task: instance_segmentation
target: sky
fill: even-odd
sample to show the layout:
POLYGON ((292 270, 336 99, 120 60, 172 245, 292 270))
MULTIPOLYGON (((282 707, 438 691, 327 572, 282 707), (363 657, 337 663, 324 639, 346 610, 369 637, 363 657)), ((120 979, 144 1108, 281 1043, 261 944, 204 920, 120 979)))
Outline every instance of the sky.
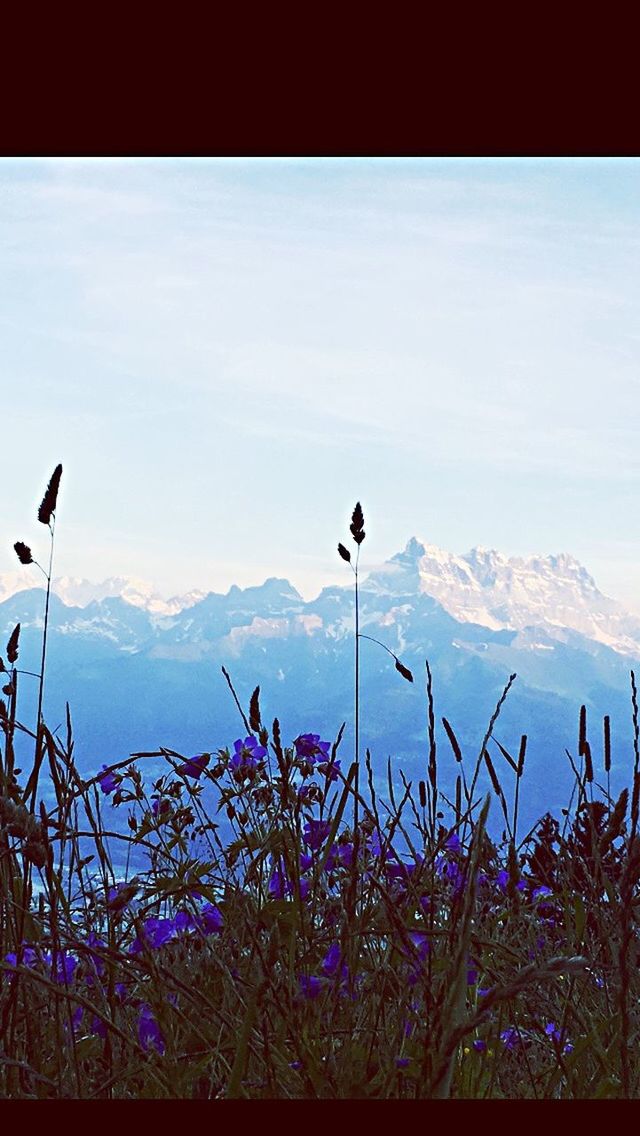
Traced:
POLYGON ((0 160, 0 574, 18 568, 12 544, 20 538, 43 558, 47 533, 36 519, 37 507, 55 464, 65 467, 58 506, 54 574, 89 578, 131 576, 152 581, 163 596, 262 583, 269 576, 287 577, 306 598, 352 577, 337 553, 357 499, 363 503, 367 535, 360 563, 372 569, 403 548, 411 535, 459 554, 478 544, 511 555, 572 553, 590 570, 601 590, 640 612, 640 310, 640 161, 633 159, 185 159, 0 160))

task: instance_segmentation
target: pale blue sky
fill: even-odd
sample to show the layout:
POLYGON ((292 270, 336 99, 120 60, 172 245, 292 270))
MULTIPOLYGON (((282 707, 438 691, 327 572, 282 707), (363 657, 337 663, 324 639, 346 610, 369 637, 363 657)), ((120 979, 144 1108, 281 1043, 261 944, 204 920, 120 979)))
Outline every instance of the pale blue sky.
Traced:
POLYGON ((640 611, 640 445, 640 162, 633 160, 182 160, 0 161, 0 303, 2 451, 0 573, 17 567, 11 544, 18 538, 42 547, 43 528, 32 518, 49 475, 58 460, 64 468, 55 572, 100 580, 112 574, 153 579, 164 594, 262 582, 269 575, 287 576, 307 597, 350 576, 335 552, 357 498, 363 502, 369 537, 363 548, 363 567, 378 565, 415 535, 457 553, 479 544, 511 554, 571 552, 591 570, 602 590, 640 611))

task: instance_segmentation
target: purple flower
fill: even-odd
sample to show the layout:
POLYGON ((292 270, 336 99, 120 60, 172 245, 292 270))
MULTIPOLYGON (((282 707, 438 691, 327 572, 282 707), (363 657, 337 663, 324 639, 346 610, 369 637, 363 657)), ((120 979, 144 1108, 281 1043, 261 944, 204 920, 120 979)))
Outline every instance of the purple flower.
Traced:
POLYGON ((514 1050, 522 1045, 522 1039, 518 1030, 516 1027, 509 1027, 500 1034, 500 1037, 506 1049, 510 1050, 514 1050))
POLYGON ((120 783, 122 778, 111 771, 109 766, 103 764, 101 768, 106 771, 98 775, 98 781, 102 791, 105 795, 109 795, 116 790, 120 783))
POLYGON ((534 889, 531 896, 532 900, 535 900, 548 897, 552 895, 552 890, 548 887, 543 885, 534 889))
POLYGON ((332 871, 340 866, 345 867, 349 867, 353 864, 354 846, 350 843, 344 844, 334 844, 332 847, 326 862, 326 867, 327 871, 332 871))
POLYGON ((329 782, 335 782, 338 778, 338 772, 340 769, 341 761, 338 759, 318 764, 317 769, 318 772, 324 774, 329 782))
POLYGON ((430 951, 430 943, 427 935, 421 932, 409 932, 408 937, 414 948, 420 961, 425 961, 430 951))
POLYGON ((206 934, 217 933, 221 931, 223 927, 223 917, 218 907, 211 904, 206 904, 202 909, 196 921, 198 927, 206 934))
POLYGON ((164 945, 174 937, 176 929, 174 919, 150 917, 144 921, 143 926, 144 939, 152 949, 157 949, 164 945))
POLYGON ((78 966, 78 960, 73 956, 62 952, 57 955, 55 971, 52 975, 55 982, 60 983, 70 984, 78 966))
POLYGON ((35 949, 24 943, 20 947, 18 953, 11 952, 6 955, 4 961, 11 967, 15 967, 22 965, 28 968, 32 968, 37 963, 43 961, 35 949))
POLYGON ((478 973, 477 969, 467 969, 467 985, 470 986, 476 985, 478 977, 478 973))
POLYGON ((460 851, 461 847, 461 842, 458 834, 454 832, 448 838, 445 843, 445 846, 449 851, 456 852, 460 851))
POLYGON ((423 861, 422 857, 418 857, 418 860, 414 863, 406 863, 402 860, 398 860, 385 864, 384 870, 387 875, 388 880, 397 879, 407 879, 417 868, 422 866, 423 861))
POLYGON ((309 820, 306 824, 303 831, 303 838, 305 843, 313 849, 318 849, 324 842, 328 836, 331 829, 331 822, 327 821, 313 820, 309 820))
POLYGON ((329 760, 329 756, 330 743, 326 741, 320 741, 320 734, 301 734, 294 742, 297 757, 311 760, 315 757, 319 756, 323 759, 329 760))
POLYGON ((300 871, 306 871, 310 869, 313 865, 313 856, 305 853, 301 853, 299 859, 300 871))
POLYGON ((92 1015, 90 1031, 105 1040, 107 1036, 107 1029, 103 1020, 96 1015, 92 1015))
POLYGON ((410 1064, 410 1058, 405 1058, 397 1057, 395 1061, 396 1068, 400 1069, 408 1067, 410 1064))
MULTIPOLYGON (((268 888, 269 895, 273 898, 278 899, 283 899, 294 894, 295 890, 295 885, 289 878, 281 865, 277 865, 273 871, 269 881, 268 888)), ((300 878, 300 895, 301 899, 305 899, 309 892, 310 888, 310 883, 308 879, 300 878)))
POLYGON ((259 744, 257 739, 251 735, 243 739, 237 739, 234 744, 234 753, 231 758, 229 765, 236 777, 245 777, 252 774, 261 759, 267 755, 267 749, 259 744))
POLYGON ((459 892, 463 889, 465 882, 465 873, 456 862, 447 860, 444 856, 436 859, 436 869, 444 882, 451 883, 454 892, 459 892))
POLYGON ((552 1038, 553 1041, 559 1043, 561 1038, 561 1032, 553 1022, 549 1022, 545 1027, 545 1034, 552 1038))
POLYGON ((138 884, 136 880, 129 883, 124 882, 115 885, 115 887, 109 889, 107 896, 107 906, 109 910, 115 913, 121 911, 129 904, 136 894, 138 889, 138 884))
POLYGON ((174 921, 176 932, 181 933, 191 929, 195 924, 195 920, 191 913, 183 910, 177 912, 174 921))
POLYGON ((208 764, 210 760, 210 754, 205 753, 188 759, 184 763, 177 767, 177 772, 183 775, 199 779, 208 764))
POLYGON ((161 1055, 165 1052, 165 1042, 162 1033, 149 1005, 144 1002, 140 1007, 138 1025, 138 1038, 141 1045, 147 1053, 152 1044, 161 1055))
POLYGON ((323 987, 323 983, 321 979, 315 976, 311 976, 299 975, 299 983, 301 995, 308 1000, 315 1000, 321 994, 323 987))
POLYGON ((483 1040, 478 1039, 473 1041, 473 1048, 478 1052, 482 1052, 486 1051, 487 1047, 487 1043, 483 1040))
POLYGON ((273 871, 270 877, 268 885, 268 892, 271 897, 275 899, 284 899, 287 894, 289 894, 288 889, 290 889, 290 883, 286 874, 280 864, 273 871))
POLYGON ((342 956, 339 943, 335 942, 329 947, 322 964, 322 969, 324 974, 330 977, 336 974, 340 965, 342 956))
POLYGON ((506 869, 502 869, 497 875, 495 881, 497 886, 504 892, 508 886, 509 878, 509 873, 506 869))

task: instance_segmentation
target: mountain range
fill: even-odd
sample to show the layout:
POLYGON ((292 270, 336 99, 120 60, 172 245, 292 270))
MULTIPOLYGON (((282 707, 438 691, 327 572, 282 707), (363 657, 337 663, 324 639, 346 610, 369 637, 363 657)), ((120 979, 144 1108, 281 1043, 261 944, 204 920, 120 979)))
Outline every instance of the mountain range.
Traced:
MULTIPOLYGON (((459 556, 412 538, 402 551, 360 580, 361 632, 381 642, 413 672, 416 681, 409 685, 396 672, 392 655, 365 639, 361 642, 362 744, 370 749, 382 785, 388 755, 409 778, 425 777, 426 753, 425 659, 432 669, 438 723, 443 715, 451 722, 467 760, 473 765, 491 715, 510 673, 517 676, 493 735, 512 754, 526 732, 528 745, 523 794, 525 823, 565 805, 571 774, 566 748, 575 758, 579 704, 587 705, 592 747, 598 765, 603 714, 611 715, 613 747, 612 783, 626 783, 634 759, 628 674, 640 658, 640 619, 600 593, 590 574, 570 555, 511 558, 481 547, 459 556)), ((332 739, 343 721, 347 723, 341 751, 347 765, 352 747, 354 622, 354 599, 352 583, 324 588, 316 598, 306 602, 287 579, 271 578, 259 587, 231 587, 227 594, 192 592, 165 601, 144 581, 116 577, 99 584, 62 576, 52 586, 45 711, 52 727, 63 720, 67 699, 74 719, 77 763, 86 774, 133 751, 165 745, 185 754, 218 749, 245 732, 220 668, 225 665, 246 708, 253 688, 260 684, 263 721, 279 716, 285 738, 312 731, 332 739)), ((0 632, 6 639, 17 622, 22 623, 20 667, 37 671, 43 618, 43 593, 27 570, 0 576, 0 632)), ((447 737, 438 724, 437 738, 443 788, 450 793, 456 771, 447 737)), ((35 680, 24 674, 20 679, 22 718, 35 714, 35 680)))

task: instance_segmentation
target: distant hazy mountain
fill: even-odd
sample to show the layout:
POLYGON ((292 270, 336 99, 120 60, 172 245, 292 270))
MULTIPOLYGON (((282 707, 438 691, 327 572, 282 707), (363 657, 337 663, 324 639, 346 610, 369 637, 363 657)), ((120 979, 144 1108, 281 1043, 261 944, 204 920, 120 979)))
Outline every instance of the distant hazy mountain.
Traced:
MULTIPOLYGON (((75 607, 86 607, 90 602, 118 596, 133 605, 158 614, 174 614, 194 604, 204 597, 205 593, 196 589, 181 596, 163 599, 147 581, 131 577, 112 577, 98 584, 79 577, 60 576, 52 580, 52 591, 65 605, 75 607)), ((0 575, 0 602, 22 591, 29 590, 38 585, 37 569, 29 569, 0 575)))
MULTIPOLYGON (((517 750, 521 733, 528 734, 529 746, 523 790, 525 822, 564 804, 571 775, 565 747, 574 755, 579 705, 587 704, 592 749, 598 766, 603 713, 612 716, 614 786, 625 781, 633 763, 628 670, 640 656, 640 620, 600 593, 590 575, 570 556, 515 558, 477 549, 461 557, 414 540, 362 582, 360 630, 382 642, 415 672, 414 685, 400 678, 388 653, 364 639, 361 646, 363 748, 369 746, 381 777, 388 755, 411 778, 425 777, 426 753, 425 658, 433 670, 437 713, 450 719, 469 762, 474 761, 492 711, 510 673, 518 675, 494 734, 510 752, 517 750)), ((218 749, 245 731, 220 670, 226 665, 245 705, 259 683, 265 723, 279 716, 286 738, 307 730, 334 737, 342 721, 348 722, 342 749, 347 764, 352 746, 354 617, 352 585, 325 588, 316 599, 307 603, 287 580, 272 578, 259 587, 162 600, 144 582, 115 578, 98 585, 60 577, 52 599, 45 707, 51 726, 63 721, 65 700, 69 700, 75 725, 77 761, 87 773, 134 750, 166 745, 185 754, 218 749)), ((41 588, 24 589, 22 572, 0 580, 0 647, 18 620, 22 626, 20 667, 37 671, 43 608, 41 588)), ((448 742, 438 724, 438 751, 443 787, 450 792, 455 771, 448 742)), ((35 680, 21 676, 21 705, 24 719, 35 713, 35 680)), ((508 780, 512 773, 498 754, 508 780)))

